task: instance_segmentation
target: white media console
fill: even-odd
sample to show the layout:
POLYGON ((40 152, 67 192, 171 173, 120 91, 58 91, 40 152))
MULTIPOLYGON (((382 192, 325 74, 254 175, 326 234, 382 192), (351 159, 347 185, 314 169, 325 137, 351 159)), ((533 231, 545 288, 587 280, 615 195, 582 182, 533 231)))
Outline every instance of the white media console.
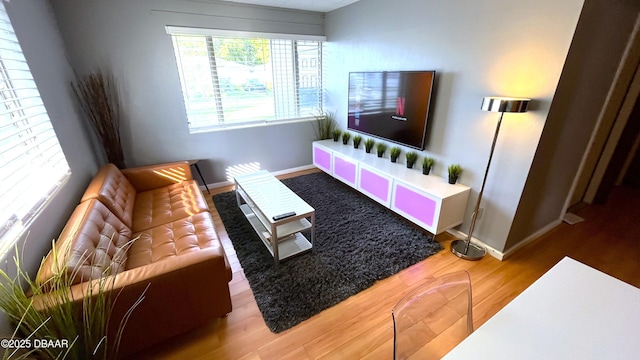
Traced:
MULTIPOLYGON (((420 168, 408 169, 405 163, 393 163, 387 158, 378 158, 374 148, 368 155, 363 148, 355 149, 351 144, 347 145, 331 140, 313 141, 313 162, 315 166, 359 191, 430 232, 434 234, 438 234, 462 223, 470 191, 469 187, 459 184, 450 184, 444 178, 433 175, 423 175, 420 168)), ((419 163, 413 167, 420 167, 419 163)))

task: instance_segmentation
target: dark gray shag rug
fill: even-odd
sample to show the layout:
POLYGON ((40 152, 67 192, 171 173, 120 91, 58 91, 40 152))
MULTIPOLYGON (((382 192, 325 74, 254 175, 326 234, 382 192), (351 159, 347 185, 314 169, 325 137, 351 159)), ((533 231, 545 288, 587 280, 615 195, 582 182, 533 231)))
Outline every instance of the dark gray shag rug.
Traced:
POLYGON ((430 236, 382 206, 324 173, 313 173, 284 180, 284 184, 313 207, 316 212, 316 235, 313 250, 281 262, 279 268, 275 269, 272 257, 236 204, 235 192, 220 193, 212 198, 221 217, 266 323, 273 332, 278 333, 288 329, 324 310, 371 286, 377 281, 388 277, 434 254, 443 248, 430 236))

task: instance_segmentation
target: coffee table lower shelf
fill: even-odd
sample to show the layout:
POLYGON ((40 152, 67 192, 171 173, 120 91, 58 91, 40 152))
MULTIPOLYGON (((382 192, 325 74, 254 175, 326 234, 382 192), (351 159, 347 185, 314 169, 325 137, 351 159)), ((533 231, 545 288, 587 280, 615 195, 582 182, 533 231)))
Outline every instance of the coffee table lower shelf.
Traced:
MULTIPOLYGON (((298 220, 289 222, 278 226, 278 238, 274 245, 278 247, 279 260, 281 261, 312 249, 312 244, 300 231, 310 229, 312 225, 307 219, 303 218, 298 220)), ((273 257, 274 256, 273 245, 271 239, 271 234, 258 217, 247 204, 243 204, 239 207, 273 257)))

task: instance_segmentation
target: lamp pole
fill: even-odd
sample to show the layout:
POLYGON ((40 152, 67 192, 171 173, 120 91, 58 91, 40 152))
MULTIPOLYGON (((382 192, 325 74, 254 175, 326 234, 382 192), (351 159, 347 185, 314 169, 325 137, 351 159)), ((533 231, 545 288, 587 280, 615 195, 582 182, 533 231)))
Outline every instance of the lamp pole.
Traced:
POLYGON ((472 216, 470 228, 467 236, 465 240, 454 240, 451 244, 451 252, 457 256, 467 260, 479 260, 487 253, 485 248, 471 243, 473 232, 475 227, 488 174, 495 148, 504 113, 505 112, 526 112, 529 99, 508 98, 502 98, 484 97, 483 102, 482 109, 496 112, 500 112, 500 116, 496 128, 483 180, 481 187, 472 216))
MULTIPOLYGON (((496 128, 491 148, 489 157, 484 175, 483 181, 481 187, 472 216, 470 228, 466 239, 463 254, 467 254, 468 253, 471 242, 472 235, 474 230, 485 186, 494 151, 496 145, 499 132, 504 113, 505 112, 501 112, 496 128)), ((485 255, 486 249, 478 247, 482 253, 481 257, 485 255)))

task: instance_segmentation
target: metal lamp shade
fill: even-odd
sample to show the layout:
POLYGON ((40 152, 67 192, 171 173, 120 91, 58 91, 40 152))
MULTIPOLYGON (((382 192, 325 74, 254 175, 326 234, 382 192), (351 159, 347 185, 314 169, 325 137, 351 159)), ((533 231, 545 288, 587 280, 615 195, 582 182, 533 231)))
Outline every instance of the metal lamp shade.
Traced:
POLYGON ((498 112, 510 112, 521 113, 526 112, 530 99, 522 98, 496 97, 484 97, 482 104, 481 109, 485 111, 498 112))

